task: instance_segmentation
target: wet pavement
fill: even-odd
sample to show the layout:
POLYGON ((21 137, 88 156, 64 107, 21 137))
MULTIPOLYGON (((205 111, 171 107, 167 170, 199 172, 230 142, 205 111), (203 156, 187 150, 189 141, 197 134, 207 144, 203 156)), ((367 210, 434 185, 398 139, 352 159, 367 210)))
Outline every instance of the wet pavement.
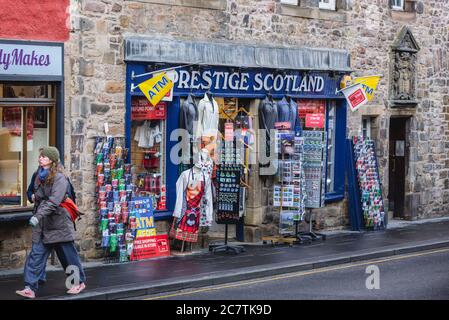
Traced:
MULTIPOLYGON (((329 237, 324 241, 318 240, 310 244, 286 245, 245 245, 246 251, 237 255, 224 252, 214 254, 206 250, 198 254, 175 256, 122 264, 103 265, 86 269, 87 289, 77 298, 111 299, 123 296, 134 296, 148 294, 149 290, 153 292, 161 292, 180 288, 200 286, 229 281, 237 281, 236 275, 240 280, 274 272, 298 271, 300 267, 312 268, 376 257, 385 256, 440 247, 449 246, 449 221, 443 221, 420 224, 412 224, 406 227, 382 231, 345 234, 329 237)), ((47 283, 41 286, 37 296, 42 299, 67 298, 65 284, 65 274, 61 271, 48 271, 47 276, 47 283)), ((0 299, 23 299, 15 295, 15 290, 23 288, 22 275, 0 276, 0 299)))

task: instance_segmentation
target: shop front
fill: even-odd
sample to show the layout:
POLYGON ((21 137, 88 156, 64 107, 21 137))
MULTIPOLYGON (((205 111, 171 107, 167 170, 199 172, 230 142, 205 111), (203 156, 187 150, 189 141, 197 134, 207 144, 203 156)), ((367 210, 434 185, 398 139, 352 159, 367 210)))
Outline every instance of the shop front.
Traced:
POLYGON ((26 218, 31 216, 32 204, 28 201, 26 191, 31 179, 32 175, 37 168, 39 148, 51 145, 58 147, 62 156, 64 152, 64 111, 63 104, 64 98, 63 79, 63 43, 5 40, 0 40, 0 166, 0 220, 14 220, 21 217, 26 218))
MULTIPOLYGON (((126 248, 132 256, 128 239, 135 239, 140 227, 133 224, 140 207, 136 202, 150 199, 151 207, 151 236, 169 233, 170 238, 185 243, 196 244, 207 232, 215 230, 218 224, 236 225, 236 238, 243 241, 245 225, 254 225, 254 220, 262 220, 266 208, 275 209, 284 221, 291 214, 300 213, 295 219, 303 220, 305 208, 322 208, 329 202, 342 200, 344 196, 344 181, 346 122, 345 100, 337 92, 342 76, 350 71, 348 54, 343 51, 308 49, 258 47, 234 44, 197 43, 165 39, 159 40, 138 37, 126 39, 126 96, 125 137, 115 139, 127 155, 121 157, 123 168, 122 200, 136 200, 116 205, 107 202, 109 192, 112 200, 114 187, 104 188, 100 201, 100 219, 105 222, 102 231, 106 238, 117 232, 116 227, 107 228, 107 219, 118 225, 120 231, 114 253, 126 248), (162 72, 173 82, 173 89, 154 107, 148 100, 148 94, 141 85, 162 72), (272 182, 267 202, 261 195, 265 190, 255 190, 268 180, 272 182), (110 209, 125 207, 125 219, 114 219, 110 209), (294 140, 299 142, 303 157, 300 165, 295 167, 299 155, 294 140), (165 221, 166 228, 159 230, 155 227, 158 221, 165 221), (125 190, 130 191, 127 199, 125 190)), ((101 164, 98 170, 102 183, 108 174, 102 172, 106 167, 101 164)), ((162 80, 149 90, 156 91, 165 84, 162 80)))

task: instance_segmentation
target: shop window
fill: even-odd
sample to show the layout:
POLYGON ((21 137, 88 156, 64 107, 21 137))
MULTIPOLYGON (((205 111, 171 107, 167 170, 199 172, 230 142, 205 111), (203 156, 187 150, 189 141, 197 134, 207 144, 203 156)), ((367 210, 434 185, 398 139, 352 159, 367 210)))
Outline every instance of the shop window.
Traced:
MULTIPOLYGON (((320 99, 306 100, 300 99, 298 102, 298 112, 303 130, 326 131, 327 159, 326 162, 326 176, 325 180, 326 194, 334 194, 340 197, 344 186, 344 176, 343 172, 344 160, 342 156, 343 147, 341 145, 344 141, 340 141, 342 138, 341 132, 344 128, 341 121, 345 118, 345 114, 341 112, 345 109, 338 106, 335 100, 328 101, 320 99)), ((344 130, 343 132, 343 140, 344 140, 344 130)))
POLYGON ((326 179, 326 192, 334 192, 334 184, 335 162, 335 144, 336 136, 335 132, 336 126, 336 105, 334 101, 330 101, 328 104, 327 115, 327 169, 326 167, 327 172, 326 179))
POLYGON ((23 86, 0 84, 0 211, 31 206, 26 195, 26 191, 32 176, 38 165, 39 148, 54 144, 54 121, 50 121, 54 118, 55 101, 53 97, 53 87, 49 85, 23 86))
POLYGON ((131 161, 134 169, 133 176, 134 183, 137 187, 137 192, 138 196, 153 198, 153 207, 157 210, 166 210, 165 188, 166 182, 166 154, 165 149, 166 133, 166 104, 164 101, 153 108, 145 97, 132 97, 131 132, 131 161))

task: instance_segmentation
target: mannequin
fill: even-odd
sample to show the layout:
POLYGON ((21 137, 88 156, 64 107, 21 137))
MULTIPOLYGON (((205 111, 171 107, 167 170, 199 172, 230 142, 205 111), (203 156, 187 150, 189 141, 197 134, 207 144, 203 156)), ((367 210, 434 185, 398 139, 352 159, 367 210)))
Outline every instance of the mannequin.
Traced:
POLYGON ((176 189, 177 195, 175 209, 173 214, 174 218, 173 223, 173 232, 171 236, 176 239, 189 242, 197 242, 198 238, 199 227, 211 224, 212 220, 212 200, 211 181, 210 176, 207 172, 208 165, 208 154, 207 150, 202 150, 200 154, 200 158, 194 166, 190 169, 182 172, 176 184, 176 189))
POLYGON ((211 92, 206 92, 203 99, 201 99, 198 105, 198 121, 195 134, 195 138, 200 139, 200 147, 197 149, 206 148, 209 150, 209 155, 213 158, 215 158, 216 140, 217 140, 219 119, 219 107, 217 103, 213 98, 211 92))

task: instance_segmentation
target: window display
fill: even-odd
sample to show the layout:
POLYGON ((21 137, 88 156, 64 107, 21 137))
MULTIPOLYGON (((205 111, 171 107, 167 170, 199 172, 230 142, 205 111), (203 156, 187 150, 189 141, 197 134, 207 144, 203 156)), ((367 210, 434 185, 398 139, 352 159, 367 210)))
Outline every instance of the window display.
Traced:
POLYGON ((132 180, 137 188, 136 192, 138 196, 153 198, 152 204, 154 210, 166 210, 166 175, 165 170, 166 164, 165 141, 165 127, 166 107, 166 103, 160 103, 153 108, 146 99, 141 97, 133 97, 133 107, 131 117, 131 135, 133 138, 131 142, 131 163, 134 169, 132 180))
POLYGON ((39 148, 54 144, 54 139, 50 132, 52 126, 50 113, 54 111, 55 101, 52 97, 52 86, 47 85, 33 86, 19 86, 4 84, 0 84, 0 144, 1 148, 0 157, 0 209, 14 207, 20 207, 31 206, 25 192, 33 174, 37 169, 38 164, 39 148), (23 140, 22 132, 26 132, 26 144, 23 140))

